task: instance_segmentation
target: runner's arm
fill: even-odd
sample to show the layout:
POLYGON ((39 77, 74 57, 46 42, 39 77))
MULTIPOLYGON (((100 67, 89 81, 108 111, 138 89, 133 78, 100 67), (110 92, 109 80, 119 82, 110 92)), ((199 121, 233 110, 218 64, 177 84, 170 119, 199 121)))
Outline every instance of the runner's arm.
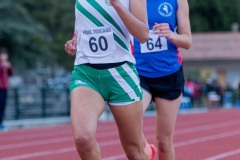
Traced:
POLYGON ((159 36, 164 37, 168 39, 172 42, 178 47, 188 49, 190 48, 192 44, 192 40, 190 24, 189 15, 189 8, 187 0, 178 0, 177 23, 178 22, 177 26, 178 32, 176 33, 171 31, 168 23, 155 23, 154 27, 153 28, 156 34, 159 34, 159 36))
POLYGON ((130 0, 130 12, 123 6, 119 0, 109 0, 112 5, 115 9, 125 25, 130 33, 132 35, 142 43, 146 42, 148 39, 149 35, 149 31, 147 17, 146 4, 146 0, 130 0))

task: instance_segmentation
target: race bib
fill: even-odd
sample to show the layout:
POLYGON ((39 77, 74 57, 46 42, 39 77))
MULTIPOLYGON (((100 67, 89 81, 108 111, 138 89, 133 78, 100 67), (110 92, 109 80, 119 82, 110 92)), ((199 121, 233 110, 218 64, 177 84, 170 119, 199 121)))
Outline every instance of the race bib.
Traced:
POLYGON ((80 43, 79 45, 81 46, 82 50, 86 56, 93 57, 101 57, 106 56, 115 52, 116 48, 115 39, 114 41, 113 33, 112 29, 108 26, 103 26, 105 27, 84 28, 81 28, 81 34, 80 43))
POLYGON ((155 34, 154 34, 153 30, 150 30, 149 33, 150 37, 149 37, 148 41, 142 44, 141 45, 141 53, 146 53, 157 52, 161 51, 168 50, 167 41, 168 40, 164 37, 160 37, 159 35, 155 34))

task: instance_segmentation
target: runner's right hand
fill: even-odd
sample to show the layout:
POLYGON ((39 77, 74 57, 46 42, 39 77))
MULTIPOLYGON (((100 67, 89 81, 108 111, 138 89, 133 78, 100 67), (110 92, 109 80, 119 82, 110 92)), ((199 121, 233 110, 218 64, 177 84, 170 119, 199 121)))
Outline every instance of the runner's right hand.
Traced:
POLYGON ((68 55, 73 56, 76 54, 76 47, 77 41, 77 37, 75 34, 72 39, 67 41, 64 46, 65 47, 65 51, 68 55))

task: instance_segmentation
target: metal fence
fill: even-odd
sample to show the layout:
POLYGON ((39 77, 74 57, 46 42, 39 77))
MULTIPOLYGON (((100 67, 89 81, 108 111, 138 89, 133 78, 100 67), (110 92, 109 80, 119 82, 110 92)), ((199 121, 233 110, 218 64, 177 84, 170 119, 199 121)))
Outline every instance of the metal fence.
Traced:
POLYGON ((66 88, 61 90, 56 90, 44 88, 30 87, 22 87, 20 88, 13 88, 8 91, 8 97, 6 110, 5 115, 5 119, 17 119, 41 117, 62 116, 66 116, 70 114, 70 106, 69 89, 66 88))
MULTIPOLYGON (((54 89, 34 87, 35 86, 29 87, 30 86, 26 87, 12 88, 8 91, 8 97, 6 110, 5 115, 5 119, 13 120, 14 119, 37 118, 43 117, 66 116, 70 116, 70 96, 68 88, 54 89)), ((225 108, 234 107, 240 107, 240 91, 236 91, 230 94, 226 93, 222 98, 222 104, 220 99, 217 101, 211 101, 207 96, 203 94, 198 97, 194 99, 194 103, 190 103, 189 99, 183 98, 182 102, 180 106, 180 110, 187 109, 187 110, 196 109, 206 109, 216 107, 227 107, 225 108)), ((155 111, 154 103, 151 103, 148 110, 155 111)), ((107 117, 111 114, 107 106, 106 111, 107 117)))

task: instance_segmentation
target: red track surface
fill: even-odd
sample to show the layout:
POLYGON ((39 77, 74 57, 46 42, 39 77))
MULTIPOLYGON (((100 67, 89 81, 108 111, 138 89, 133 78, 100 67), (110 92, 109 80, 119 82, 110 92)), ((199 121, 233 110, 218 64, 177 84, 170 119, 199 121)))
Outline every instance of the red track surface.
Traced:
MULTIPOLYGON (((228 110, 212 110, 207 112, 197 113, 179 114, 175 134, 175 142, 174 142, 176 153, 176 160, 240 160, 240 109, 232 109, 228 110)), ((6 132, 0 132, 0 160, 79 160, 74 145, 71 134, 70 125, 60 125, 62 126, 28 129, 14 130, 6 132)), ((126 158, 120 144, 116 127, 114 122, 99 122, 99 125, 97 133, 97 138, 101 147, 103 160, 126 160, 126 158)), ((148 140, 152 143, 154 143, 155 135, 155 117, 144 117, 144 131, 148 140)))

